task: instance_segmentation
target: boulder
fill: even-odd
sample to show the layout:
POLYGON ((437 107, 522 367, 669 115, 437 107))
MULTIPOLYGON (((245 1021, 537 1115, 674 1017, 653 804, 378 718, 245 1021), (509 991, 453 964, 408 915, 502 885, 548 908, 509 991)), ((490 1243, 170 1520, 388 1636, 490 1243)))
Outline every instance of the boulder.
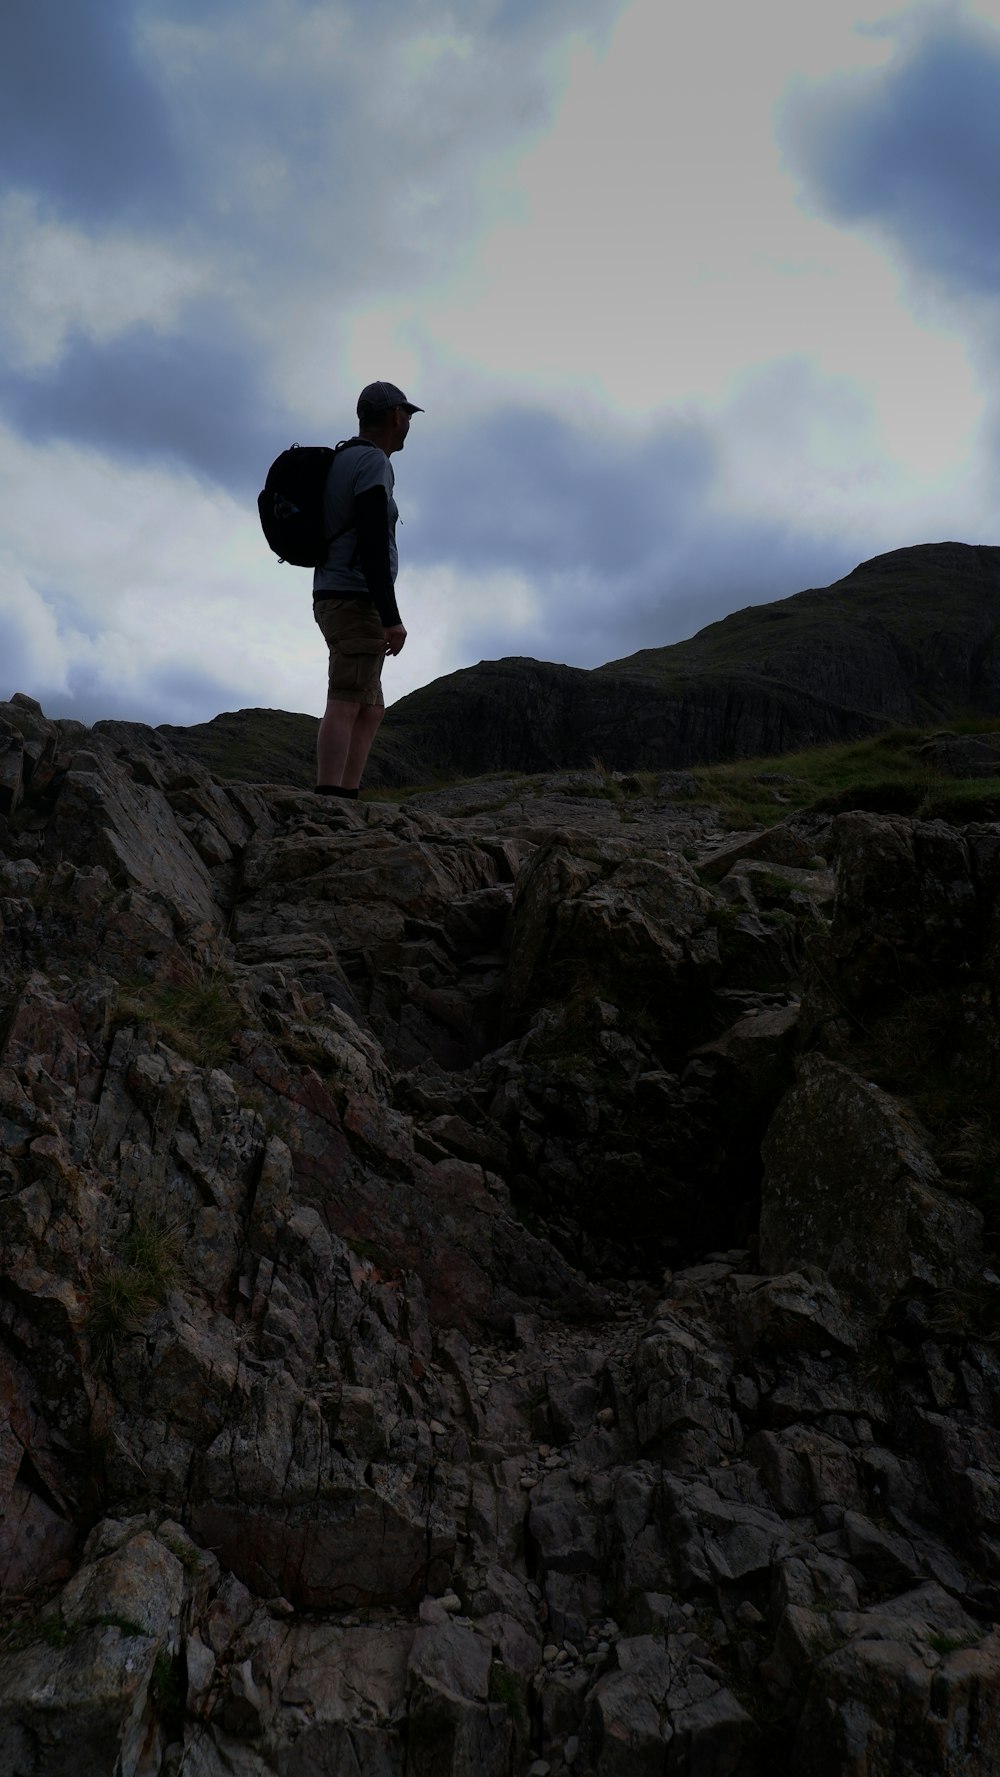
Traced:
POLYGON ((979 1627, 943 1603, 947 1625, 937 1626, 933 1600, 928 1611, 926 1595, 915 1608, 908 1600, 899 1616, 885 1610, 833 1618, 833 1633, 851 1636, 844 1645, 815 1659, 791 1760, 793 1777, 865 1777, 875 1769, 911 1777, 981 1777, 994 1770, 1000 1735, 1000 1636, 994 1631, 982 1637, 979 1627))
POLYGON ((760 1238, 761 1263, 767 1271, 781 1272, 807 1265, 819 1266, 840 1289, 874 1312, 883 1313, 907 1291, 921 1286, 944 1287, 970 1279, 981 1266, 982 1217, 974 1207, 945 1190, 921 1128, 891 1097, 841 1064, 815 1056, 803 1064, 799 1083, 784 1097, 765 1135, 760 1238))
POLYGON ((513 1027, 539 1002, 566 1000, 576 992, 601 993, 615 1004, 648 1005, 652 995, 656 1020, 675 1045, 681 1046, 697 1021, 697 987, 711 981, 718 970, 718 947, 712 921, 714 903, 683 858, 669 851, 652 858, 636 858, 623 840, 589 840, 585 835, 555 834, 533 857, 518 877, 513 908, 505 992, 505 1015, 513 1027))

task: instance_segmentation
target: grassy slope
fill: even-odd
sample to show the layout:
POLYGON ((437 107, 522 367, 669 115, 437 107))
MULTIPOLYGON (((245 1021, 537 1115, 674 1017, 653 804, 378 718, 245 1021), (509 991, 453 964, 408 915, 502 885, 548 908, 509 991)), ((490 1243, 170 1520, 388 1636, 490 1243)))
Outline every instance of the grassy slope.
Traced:
MULTIPOLYGON (((935 730, 893 729, 866 740, 787 753, 773 759, 741 760, 691 770, 703 800, 718 806, 733 826, 771 825, 798 809, 832 810, 851 807, 957 821, 1000 818, 1000 777, 959 777, 928 763, 921 753, 935 730)), ((1000 737, 1000 721, 971 719, 954 724, 955 733, 1000 737)))

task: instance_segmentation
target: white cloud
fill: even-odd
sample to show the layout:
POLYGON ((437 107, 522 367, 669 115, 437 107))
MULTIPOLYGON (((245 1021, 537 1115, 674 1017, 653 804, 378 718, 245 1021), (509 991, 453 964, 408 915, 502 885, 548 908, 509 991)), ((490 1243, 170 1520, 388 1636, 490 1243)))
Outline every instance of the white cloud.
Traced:
POLYGON ((58 692, 66 689, 67 641, 61 634, 55 614, 7 551, 0 554, 0 648, 6 687, 0 689, 0 700, 5 701, 17 690, 29 691, 32 686, 44 686, 58 692))
POLYGON ((556 127, 523 157, 518 173, 524 215, 495 228, 470 278, 430 311, 429 323, 443 350, 461 353, 505 380, 558 399, 575 386, 637 416, 668 405, 721 404, 750 368, 798 354, 809 354, 827 376, 852 376, 870 388, 893 446, 939 462, 978 415, 979 406, 961 344, 914 320, 901 304, 898 275, 877 249, 803 212, 774 136, 774 111, 793 70, 869 65, 889 55, 889 45, 858 33, 854 21, 878 17, 878 5, 841 10, 795 0, 727 10, 723 42, 715 8, 677 10, 642 0, 627 10, 605 56, 579 49, 556 127), (912 390, 930 382, 925 410, 914 416, 912 390))
POLYGON ((469 574, 446 566, 411 570, 400 581, 400 608, 408 633, 404 652, 397 660, 387 661, 383 681, 387 703, 427 682, 470 663, 470 645, 485 627, 496 635, 502 652, 531 653, 541 630, 538 594, 524 576, 510 570, 469 574))
POLYGON ((3 266, 4 313, 2 325, 8 335, 8 359, 19 368, 55 363, 69 335, 77 331, 102 342, 139 321, 170 327, 185 301, 209 285, 208 267, 181 253, 175 243, 125 233, 121 228, 86 231, 46 212, 36 199, 22 192, 11 192, 0 203, 0 262, 3 266))
POLYGON ((67 698, 78 681, 86 681, 93 699, 105 692, 118 713, 151 722, 206 719, 205 696, 226 699, 219 707, 255 705, 305 709, 323 706, 322 642, 313 631, 309 575, 279 565, 237 501, 188 477, 154 470, 112 468, 97 455, 63 446, 27 447, 9 433, 0 433, 0 476, 10 491, 4 554, 10 564, 0 586, 0 610, 21 636, 17 665, 30 681, 7 689, 67 698), (189 673, 195 689, 189 708, 180 716, 175 697, 152 689, 158 676, 173 673, 176 685, 189 673))
MULTIPOLYGON (((97 455, 62 446, 27 447, 9 432, 0 432, 0 476, 10 493, 4 550, 0 555, 0 620, 7 699, 17 689, 39 697, 50 715, 77 713, 75 700, 85 688, 89 720, 108 712, 153 724, 203 721, 222 708, 269 707, 320 713, 325 699, 325 646, 313 620, 310 574, 277 562, 241 503, 188 477, 155 470, 112 468, 97 455)), ((518 575, 488 573, 472 581, 446 568, 408 573, 400 594, 410 631, 403 655, 386 665, 386 698, 394 700, 439 674, 464 664, 463 643, 482 609, 498 613, 513 637, 532 621, 535 594, 518 575)))

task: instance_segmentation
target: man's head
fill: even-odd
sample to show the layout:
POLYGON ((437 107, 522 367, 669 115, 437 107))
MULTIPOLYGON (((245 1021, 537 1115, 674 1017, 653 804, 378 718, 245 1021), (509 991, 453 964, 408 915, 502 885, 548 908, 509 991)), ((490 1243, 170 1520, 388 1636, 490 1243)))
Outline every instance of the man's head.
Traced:
POLYGON ((412 413, 424 410, 411 402, 395 384, 384 381, 368 384, 359 395, 357 406, 360 433, 381 446, 388 456, 403 448, 412 413))

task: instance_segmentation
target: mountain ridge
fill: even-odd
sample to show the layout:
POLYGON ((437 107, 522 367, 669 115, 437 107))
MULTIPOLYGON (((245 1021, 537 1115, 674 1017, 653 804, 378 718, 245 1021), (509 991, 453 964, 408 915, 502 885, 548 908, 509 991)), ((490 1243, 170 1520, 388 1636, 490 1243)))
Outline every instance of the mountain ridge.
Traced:
MULTIPOLYGON (((863 562, 837 582, 732 613, 687 639, 585 669, 523 657, 484 661, 434 680, 395 703, 373 749, 367 780, 372 787, 512 770, 529 772, 588 767, 596 756, 610 769, 679 768, 742 757, 772 756, 800 747, 861 738, 887 726, 1000 714, 1000 547, 945 542, 905 547, 863 562)), ((308 783, 316 718, 277 711, 240 711, 188 728, 161 724, 157 733, 225 778, 308 783)))

